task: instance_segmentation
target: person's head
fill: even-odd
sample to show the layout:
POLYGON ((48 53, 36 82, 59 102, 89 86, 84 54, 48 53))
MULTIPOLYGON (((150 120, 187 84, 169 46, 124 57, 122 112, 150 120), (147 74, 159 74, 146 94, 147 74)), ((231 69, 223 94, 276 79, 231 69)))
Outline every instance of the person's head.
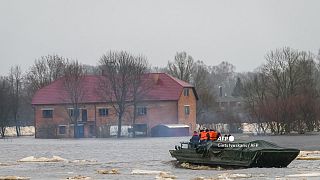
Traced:
POLYGON ((193 134, 197 134, 197 131, 194 131, 193 134))
POLYGON ((210 131, 215 131, 212 129, 210 129, 210 131))
POLYGON ((209 132, 209 129, 206 129, 206 132, 209 132))
POLYGON ((201 132, 203 132, 202 128, 200 131, 201 132))

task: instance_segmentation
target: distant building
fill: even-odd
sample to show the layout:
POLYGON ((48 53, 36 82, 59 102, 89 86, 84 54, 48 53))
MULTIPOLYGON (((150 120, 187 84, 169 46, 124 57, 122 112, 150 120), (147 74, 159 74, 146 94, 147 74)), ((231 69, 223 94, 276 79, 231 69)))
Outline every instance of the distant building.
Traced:
POLYGON ((242 132, 241 127, 241 123, 247 121, 247 115, 244 110, 244 99, 241 97, 236 97, 228 95, 231 92, 230 88, 223 88, 223 86, 219 86, 218 89, 215 103, 215 111, 211 114, 207 117, 209 117, 207 122, 202 126, 206 127, 209 127, 217 130, 223 133, 238 133, 242 132))
MULTIPOLYGON (((151 73, 147 77, 152 79, 152 86, 143 99, 138 105, 136 113, 137 117, 135 125, 132 121, 133 108, 131 106, 126 113, 122 123, 123 127, 123 134, 128 133, 134 127, 136 131, 140 131, 146 135, 150 135, 153 127, 162 124, 181 124, 189 126, 189 133, 196 129, 196 102, 198 98, 194 86, 164 73, 151 73)), ((37 91, 32 100, 32 104, 34 108, 35 118, 35 138, 69 138, 73 137, 74 126, 70 121, 70 117, 74 112, 70 103, 65 101, 66 92, 63 86, 63 78, 55 81, 49 85, 37 91)), ((101 80, 101 76, 87 75, 83 81, 83 87, 86 93, 82 101, 79 112, 79 116, 77 130, 79 137, 108 137, 114 135, 117 130, 117 117, 111 104, 105 100, 97 93, 97 89, 101 80)))
POLYGON ((242 97, 224 96, 221 97, 217 97, 216 103, 217 102, 218 111, 228 111, 237 112, 243 108, 244 100, 242 97))

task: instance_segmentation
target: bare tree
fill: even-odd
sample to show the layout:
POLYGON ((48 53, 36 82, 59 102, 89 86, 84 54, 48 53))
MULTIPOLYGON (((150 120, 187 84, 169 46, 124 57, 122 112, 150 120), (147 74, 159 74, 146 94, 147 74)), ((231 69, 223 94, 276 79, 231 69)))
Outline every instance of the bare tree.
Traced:
POLYGON ((316 105, 318 101, 317 84, 316 78, 317 70, 314 60, 314 56, 310 53, 299 51, 287 47, 270 52, 266 56, 267 63, 263 65, 259 72, 259 77, 249 80, 245 83, 244 89, 246 104, 252 117, 258 122, 267 122, 272 132, 276 134, 290 133, 293 130, 298 131, 300 133, 313 130, 317 125, 317 110, 316 105))
POLYGON ((209 67, 210 76, 210 80, 213 85, 216 88, 214 89, 218 89, 219 86, 223 87, 224 91, 223 89, 225 95, 231 95, 233 88, 234 88, 235 80, 234 75, 235 77, 235 66, 229 62, 223 61, 218 65, 209 67))
POLYGON ((245 108, 249 115, 248 120, 252 123, 256 123, 257 125, 256 131, 261 134, 261 130, 265 135, 267 129, 265 128, 267 128, 265 124, 267 123, 263 113, 265 112, 266 96, 266 89, 267 91, 266 82, 265 84, 266 80, 265 74, 257 72, 259 73, 247 74, 247 75, 243 88, 241 92, 241 96, 244 97, 245 103, 245 108))
POLYGON ((207 66, 201 61, 194 62, 192 57, 184 52, 176 54, 174 62, 168 62, 167 68, 167 72, 173 76, 184 81, 191 83, 195 86, 199 99, 197 102, 197 123, 212 123, 215 118, 215 112, 217 89, 216 87, 220 86, 224 86, 224 91, 230 94, 234 86, 234 72, 235 66, 225 61, 216 66, 207 66))
POLYGON ((31 96, 39 89, 49 84, 55 80, 63 76, 64 74, 64 67, 66 66, 67 60, 67 59, 57 55, 46 55, 48 56, 43 56, 35 61, 34 65, 31 67, 26 76, 26 82, 28 86, 30 95, 31 96))
MULTIPOLYGON (((137 114, 137 109, 138 103, 142 101, 144 97, 152 87, 153 83, 151 79, 150 74, 147 74, 148 69, 148 64, 147 60, 144 56, 140 55, 141 56, 135 56, 134 59, 134 63, 131 71, 132 81, 130 86, 132 86, 132 93, 133 113, 133 120, 132 122, 133 126, 136 122, 137 114)), ((133 135, 135 138, 135 129, 133 129, 133 135)))
POLYGON ((86 72, 86 74, 91 75, 100 75, 101 74, 100 69, 99 67, 90 65, 83 65, 83 67, 86 72))
POLYGON ((316 123, 317 132, 318 131, 320 131, 320 107, 319 102, 320 102, 319 98, 320 94, 320 48, 316 57, 315 70, 313 77, 314 76, 316 92, 317 96, 317 103, 315 108, 316 110, 316 117, 317 119, 315 123, 316 123))
POLYGON ((197 102, 197 110, 196 108, 197 116, 197 123, 201 124, 205 123, 209 123, 208 120, 212 120, 210 117, 214 110, 215 104, 215 99, 214 86, 212 82, 211 81, 209 71, 207 66, 201 61, 197 61, 194 65, 192 73, 192 81, 191 81, 197 91, 197 92, 199 99, 197 102))
MULTIPOLYGON (((35 92, 41 88, 48 85, 54 81, 55 80, 63 76, 64 72, 64 68, 68 60, 63 57, 56 55, 46 55, 48 56, 43 56, 37 59, 36 59, 34 63, 26 73, 24 83, 24 87, 23 94, 24 98, 23 103, 24 104, 23 113, 25 117, 28 117, 33 120, 34 112, 33 114, 31 103, 32 98, 35 92)), ((31 123, 33 122, 28 122, 31 123)))
POLYGON ((174 58, 174 61, 172 62, 169 61, 167 66, 168 72, 168 73, 177 78, 187 82, 190 82, 192 73, 192 70, 194 62, 193 58, 185 52, 177 52, 174 58))
POLYGON ((70 123, 74 125, 74 138, 78 138, 78 128, 79 110, 84 99, 85 93, 86 92, 83 86, 83 81, 86 74, 86 73, 82 65, 77 62, 79 61, 73 61, 69 63, 68 63, 64 69, 64 88, 67 92, 67 96, 65 100, 67 105, 71 105, 72 111, 71 109, 72 113, 68 111, 70 106, 67 106, 68 116, 69 114, 70 123))
POLYGON ((298 132, 303 133, 306 131, 313 131, 317 126, 317 104, 319 101, 319 96, 317 92, 317 81, 316 79, 318 74, 315 62, 313 59, 313 55, 309 53, 302 52, 300 56, 300 60, 298 66, 299 70, 301 71, 300 75, 303 77, 298 86, 297 90, 297 94, 293 98, 292 106, 297 114, 296 123, 294 127, 298 132))
POLYGON ((241 78, 239 77, 237 77, 237 80, 235 86, 231 95, 235 97, 240 97, 242 93, 243 89, 243 85, 241 81, 241 78))
POLYGON ((11 87, 7 77, 0 76, 0 100, 1 98, 0 105, 0 134, 3 139, 5 136, 6 129, 9 125, 9 118, 11 111, 11 100, 10 95, 11 87))
POLYGON ((118 119, 118 127, 117 138, 121 137, 121 133, 122 121, 127 110, 129 106, 131 106, 133 101, 135 107, 141 95, 141 93, 145 90, 141 89, 143 81, 142 78, 143 74, 147 68, 146 67, 146 60, 141 56, 134 56, 127 52, 123 51, 118 52, 114 52, 110 51, 102 56, 100 60, 100 64, 105 78, 102 84, 104 90, 103 95, 108 103, 112 103, 111 104, 117 115, 118 119))
POLYGON ((279 49, 272 51, 266 55, 267 64, 263 67, 268 77, 268 82, 269 91, 272 96, 272 98, 275 102, 274 103, 279 111, 279 119, 277 127, 280 127, 277 131, 281 134, 285 132, 289 134, 292 129, 294 123, 297 118, 298 113, 297 112, 296 103, 294 103, 294 99, 300 94, 299 90, 306 78, 303 68, 301 68, 301 62, 305 61, 306 58, 309 59, 304 52, 285 47, 286 48, 279 49))
POLYGON ((15 66, 11 68, 9 76, 9 80, 11 87, 11 93, 12 107, 12 112, 13 120, 15 124, 16 128, 16 135, 19 136, 20 136, 20 123, 18 118, 21 102, 21 95, 22 83, 23 79, 22 72, 20 66, 15 66))
POLYGON ((152 68, 151 66, 150 72, 157 73, 164 73, 168 72, 168 71, 167 67, 165 67, 153 66, 152 68))

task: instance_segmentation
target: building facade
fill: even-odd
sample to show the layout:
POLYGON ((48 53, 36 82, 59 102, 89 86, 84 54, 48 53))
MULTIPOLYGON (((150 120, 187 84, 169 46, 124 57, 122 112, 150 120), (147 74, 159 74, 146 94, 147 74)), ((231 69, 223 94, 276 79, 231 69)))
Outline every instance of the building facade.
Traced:
MULTIPOLYGON (((72 108, 70 102, 66 101, 67 92, 63 89, 63 78, 56 80, 51 84, 37 91, 33 98, 32 103, 35 115, 35 124, 36 138, 72 138, 74 134, 74 129, 77 131, 78 137, 108 137, 116 135, 118 120, 116 113, 111 103, 102 99, 97 90, 102 77, 89 75, 83 79, 84 97, 77 111, 72 108), (77 126, 75 129, 71 119, 77 114, 78 119, 77 126)), ((152 73, 145 77, 152 79, 152 84, 142 100, 138 102, 136 112, 133 112, 133 106, 127 108, 122 121, 122 135, 128 135, 133 129, 137 135, 141 134, 149 136, 151 134, 152 128, 160 124, 181 124, 189 126, 190 134, 196 127, 196 102, 198 98, 194 87, 190 84, 175 78, 165 73, 152 73), (133 123, 133 113, 137 113, 135 123, 133 123)))

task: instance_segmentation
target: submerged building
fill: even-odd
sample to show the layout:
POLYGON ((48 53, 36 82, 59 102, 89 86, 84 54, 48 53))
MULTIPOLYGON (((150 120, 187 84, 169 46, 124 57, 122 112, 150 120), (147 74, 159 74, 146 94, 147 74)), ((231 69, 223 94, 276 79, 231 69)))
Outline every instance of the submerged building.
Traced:
MULTIPOLYGON (((82 87, 85 93, 84 94, 77 112, 73 108, 70 101, 66 100, 67 93, 64 87, 64 79, 61 78, 46 86, 36 92, 32 100, 35 116, 35 138, 73 138, 75 128, 77 132, 77 137, 108 137, 116 135, 118 120, 113 104, 101 96, 99 92, 99 85, 103 76, 93 75, 88 75, 83 78, 82 87), (70 118, 76 114, 76 112, 78 116, 76 129, 70 118)), ((168 124, 172 125, 167 127, 187 127, 190 134, 196 127, 196 102, 198 98, 194 86, 164 73, 151 73, 143 78, 149 78, 151 83, 149 90, 146 91, 143 98, 139 101, 135 112, 132 106, 128 107, 122 121, 122 135, 126 135, 134 130, 137 134, 149 136, 155 131, 162 136, 167 136, 159 131, 159 125, 168 124), (136 113, 136 118, 135 123, 133 123, 133 113, 136 113)))

